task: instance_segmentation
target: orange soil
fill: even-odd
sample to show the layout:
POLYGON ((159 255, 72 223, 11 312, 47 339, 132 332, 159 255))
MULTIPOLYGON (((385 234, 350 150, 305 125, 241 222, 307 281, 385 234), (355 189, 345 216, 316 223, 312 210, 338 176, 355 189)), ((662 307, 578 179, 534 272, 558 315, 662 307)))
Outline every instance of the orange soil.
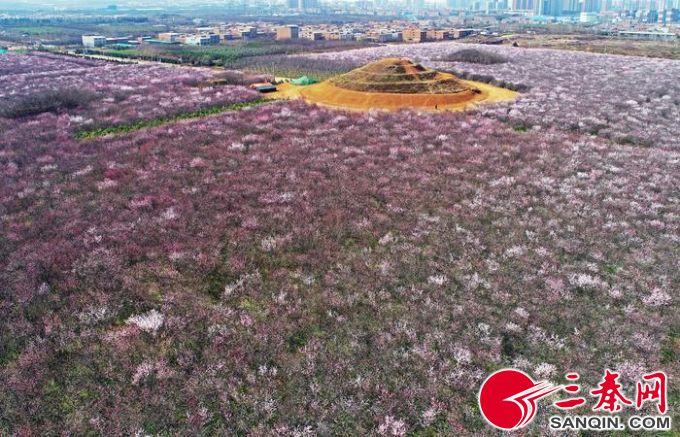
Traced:
POLYGON ((460 80, 466 85, 481 92, 477 93, 468 90, 452 94, 415 94, 393 93, 377 93, 356 91, 340 88, 326 81, 315 85, 305 86, 296 86, 288 83, 279 85, 277 92, 267 95, 272 98, 283 99, 302 98, 306 101, 324 106, 364 111, 372 109, 393 110, 411 108, 433 111, 441 110, 452 111, 464 110, 483 102, 492 102, 514 100, 517 96, 516 92, 482 83, 460 80))

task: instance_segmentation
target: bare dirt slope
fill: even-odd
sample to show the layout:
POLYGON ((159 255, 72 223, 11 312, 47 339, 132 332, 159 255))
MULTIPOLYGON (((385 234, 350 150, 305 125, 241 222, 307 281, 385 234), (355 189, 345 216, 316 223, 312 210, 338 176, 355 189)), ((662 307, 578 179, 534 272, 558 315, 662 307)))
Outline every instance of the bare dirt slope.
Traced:
POLYGON ((462 110, 478 103, 511 100, 516 99, 517 93, 509 90, 481 83, 462 80, 453 75, 426 68, 406 59, 396 58, 386 58, 316 85, 301 87, 289 84, 281 84, 278 91, 271 96, 275 98, 301 98, 324 106, 345 108, 355 110, 381 109, 390 110, 409 108, 415 108, 427 110, 462 110))

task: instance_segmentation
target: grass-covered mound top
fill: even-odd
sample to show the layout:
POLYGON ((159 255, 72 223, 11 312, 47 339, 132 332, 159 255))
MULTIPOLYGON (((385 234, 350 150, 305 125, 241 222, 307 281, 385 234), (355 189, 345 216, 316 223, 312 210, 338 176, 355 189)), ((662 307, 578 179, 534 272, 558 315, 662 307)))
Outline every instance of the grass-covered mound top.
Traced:
POLYGON ((381 93, 418 94, 452 94, 471 90, 464 84, 452 74, 442 73, 422 66, 407 59, 395 58, 387 58, 372 63, 331 79, 330 83, 339 88, 355 91, 381 93))

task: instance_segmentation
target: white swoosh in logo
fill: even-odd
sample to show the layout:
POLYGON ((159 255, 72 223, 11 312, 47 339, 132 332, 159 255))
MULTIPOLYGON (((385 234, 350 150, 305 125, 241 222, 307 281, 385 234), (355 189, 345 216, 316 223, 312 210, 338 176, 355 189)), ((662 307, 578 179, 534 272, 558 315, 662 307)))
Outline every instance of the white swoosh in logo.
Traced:
POLYGON ((517 429, 526 425, 533 417, 535 413, 534 410, 535 401, 550 394, 562 388, 562 386, 554 386, 550 383, 546 381, 540 381, 533 386, 523 391, 504 399, 506 401, 511 401, 518 405, 522 412, 522 417, 518 423, 512 429, 517 429))

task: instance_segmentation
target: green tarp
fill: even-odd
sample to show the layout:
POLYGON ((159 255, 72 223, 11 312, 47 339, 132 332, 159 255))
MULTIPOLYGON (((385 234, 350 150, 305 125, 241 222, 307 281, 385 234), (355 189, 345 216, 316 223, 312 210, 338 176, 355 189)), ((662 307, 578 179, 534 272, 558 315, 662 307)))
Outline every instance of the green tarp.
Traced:
POLYGON ((296 79, 292 79, 291 82, 292 84, 302 86, 311 85, 317 83, 317 81, 305 75, 306 76, 300 76, 302 77, 296 79))

